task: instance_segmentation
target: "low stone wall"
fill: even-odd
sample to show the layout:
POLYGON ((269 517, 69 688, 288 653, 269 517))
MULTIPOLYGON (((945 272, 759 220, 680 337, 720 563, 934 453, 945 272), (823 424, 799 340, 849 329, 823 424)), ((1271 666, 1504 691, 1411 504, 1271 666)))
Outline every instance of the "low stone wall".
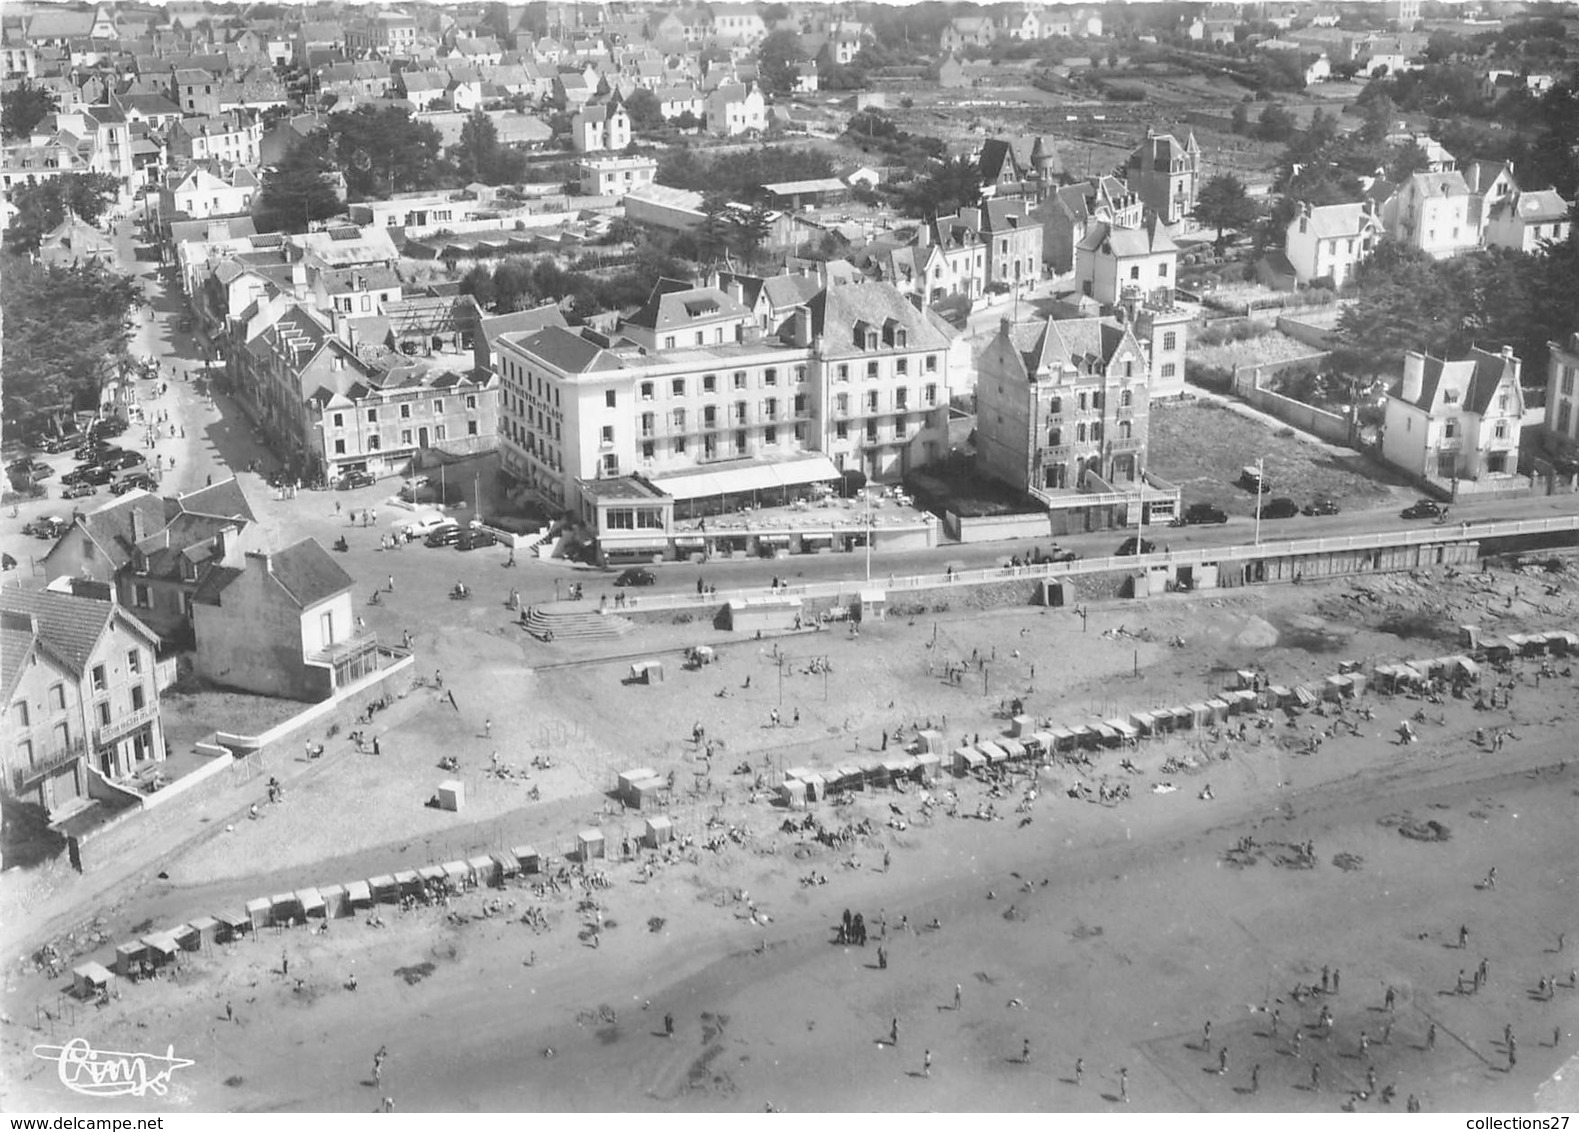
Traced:
POLYGON ((1049 537, 1051 528, 1048 515, 1044 513, 974 516, 960 516, 948 511, 945 516, 945 523, 952 536, 964 544, 1019 539, 1049 537))

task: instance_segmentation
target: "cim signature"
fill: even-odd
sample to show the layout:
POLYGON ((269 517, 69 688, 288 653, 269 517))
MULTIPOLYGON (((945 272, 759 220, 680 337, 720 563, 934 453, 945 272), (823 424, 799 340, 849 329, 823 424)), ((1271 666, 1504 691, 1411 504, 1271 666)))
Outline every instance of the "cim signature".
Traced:
POLYGON ((131 1096, 140 1098, 150 1093, 165 1096, 174 1070, 194 1065, 193 1061, 176 1057, 171 1044, 164 1055, 94 1050, 86 1040, 77 1038, 62 1046, 39 1045, 34 1047, 36 1057, 57 1062, 59 1079, 68 1089, 83 1095, 102 1097, 131 1096))

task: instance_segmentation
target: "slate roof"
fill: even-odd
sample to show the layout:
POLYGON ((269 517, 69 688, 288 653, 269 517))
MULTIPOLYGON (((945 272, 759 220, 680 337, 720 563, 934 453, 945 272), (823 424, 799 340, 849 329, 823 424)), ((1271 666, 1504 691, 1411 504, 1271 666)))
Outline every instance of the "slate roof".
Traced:
POLYGON ((523 336, 513 334, 510 338, 527 351, 563 372, 574 373, 623 368, 623 363, 616 355, 574 330, 564 327, 550 326, 523 336))
POLYGON ((491 354, 494 341, 502 334, 530 333, 549 327, 569 327, 557 304, 549 303, 531 309, 498 315, 481 317, 477 328, 491 354))
POLYGON ((812 314, 813 332, 824 336, 830 356, 847 356, 863 352, 854 346, 854 328, 859 321, 880 328, 891 320, 906 329, 908 336, 906 349, 947 349, 950 340, 894 286, 879 282, 861 282, 828 287, 812 297, 808 304, 812 314))
POLYGON ((50 653, 62 661, 74 672, 80 674, 85 671, 94 649, 115 617, 120 616, 151 643, 157 644, 160 636, 108 598, 101 600, 79 594, 48 590, 25 590, 8 587, 0 591, 0 610, 28 614, 35 618, 40 640, 50 653))
POLYGON ((1472 346, 1467 358, 1450 360, 1427 355, 1424 360, 1421 393, 1411 404, 1429 414, 1440 407, 1440 394, 1446 390, 1455 388, 1461 392, 1461 406, 1464 411, 1484 415, 1506 376, 1517 390, 1517 381, 1513 379, 1516 359, 1472 346))
POLYGON ((77 516, 75 523, 94 543, 117 571, 130 561, 134 542, 132 537, 134 512, 141 517, 141 529, 145 532, 160 529, 167 520, 164 501, 146 492, 131 492, 97 509, 77 516))
POLYGON ((352 588, 353 579, 314 538, 307 538, 271 555, 273 577, 300 607, 306 608, 352 588))
POLYGON ((1127 228, 1115 226, 1103 221, 1093 222, 1079 246, 1082 250, 1092 251, 1103 249, 1116 257, 1121 258, 1177 251, 1176 247, 1156 217, 1148 217, 1142 228, 1127 228))
POLYGON ((1331 238, 1357 235, 1365 227, 1368 219, 1375 226, 1376 221, 1368 216, 1364 203, 1347 203, 1312 207, 1308 218, 1307 233, 1317 238, 1331 238))
POLYGON ((175 501, 183 511, 193 514, 243 519, 248 522, 255 522, 256 518, 236 477, 232 477, 175 497, 175 501))
POLYGON ((1021 354, 1030 379, 1034 381, 1039 374, 1056 376, 1071 365, 1082 373, 1091 372, 1094 366, 1107 364, 1127 340, 1134 341, 1127 328, 1109 319, 1087 318, 1058 320, 1050 318, 1041 323, 1021 323, 1009 327, 1010 341, 1021 354))
POLYGON ((639 311, 627 320, 630 324, 660 332, 692 325, 700 318, 749 317, 749 309, 718 288, 696 287, 682 281, 661 279, 655 286, 647 301, 639 311))
POLYGON ((1491 215, 1495 218, 1510 212, 1514 213, 1520 221, 1527 223, 1541 223, 1565 220, 1570 213, 1570 204, 1553 189, 1513 193, 1492 208, 1491 215))

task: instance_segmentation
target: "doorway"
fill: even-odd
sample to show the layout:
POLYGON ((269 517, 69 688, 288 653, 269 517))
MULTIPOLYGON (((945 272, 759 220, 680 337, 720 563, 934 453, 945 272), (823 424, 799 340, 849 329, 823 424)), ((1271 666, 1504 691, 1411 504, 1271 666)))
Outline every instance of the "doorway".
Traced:
POLYGON ((425 426, 419 428, 418 433, 418 447, 425 450, 429 445, 429 429, 425 426))

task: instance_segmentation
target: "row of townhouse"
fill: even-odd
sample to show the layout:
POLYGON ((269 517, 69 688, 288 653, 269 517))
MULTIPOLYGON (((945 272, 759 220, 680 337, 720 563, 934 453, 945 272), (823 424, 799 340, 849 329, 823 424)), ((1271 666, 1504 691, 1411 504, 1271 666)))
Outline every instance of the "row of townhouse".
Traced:
POLYGON ((554 507, 576 513, 588 505, 583 483, 640 472, 655 484, 699 469, 821 453, 837 468, 857 469, 874 478, 893 479, 912 463, 928 463, 945 452, 952 337, 946 326, 887 284, 866 281, 826 287, 784 309, 765 311, 780 322, 764 333, 760 303, 747 306, 744 279, 731 276, 714 286, 662 281, 643 308, 608 334, 554 325, 498 337, 496 370, 502 380, 501 447, 504 468, 554 507))
POLYGON ((1446 167, 1417 173, 1395 186, 1378 181, 1363 202, 1321 206, 1302 206, 1286 228, 1284 263, 1273 267, 1292 286, 1325 279, 1341 287, 1385 236, 1440 259, 1487 246, 1528 252, 1568 239, 1571 229, 1571 204, 1552 189, 1524 190, 1519 187, 1511 162, 1471 161, 1465 171, 1446 167))
POLYGON ((1053 38, 1080 38, 1102 36, 1103 22, 1097 11, 1054 5, 1011 6, 999 19, 988 16, 965 16, 952 18, 940 33, 939 46, 944 53, 956 53, 968 47, 986 48, 999 41, 1030 41, 1053 38))

